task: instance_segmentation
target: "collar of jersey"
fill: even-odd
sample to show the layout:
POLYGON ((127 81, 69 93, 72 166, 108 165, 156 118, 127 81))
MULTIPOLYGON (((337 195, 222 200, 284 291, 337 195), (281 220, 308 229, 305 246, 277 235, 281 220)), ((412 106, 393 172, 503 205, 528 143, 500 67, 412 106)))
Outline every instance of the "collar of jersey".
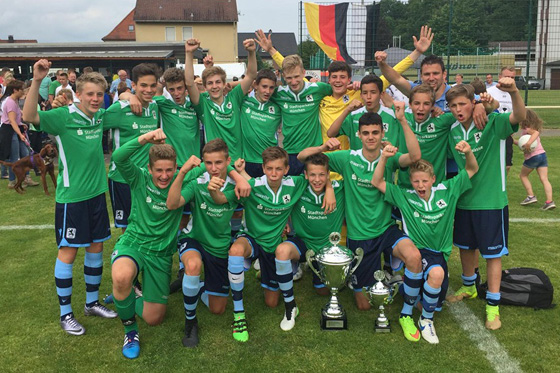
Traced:
POLYGON ((374 170, 374 166, 379 160, 380 159, 382 150, 381 150, 379 155, 375 160, 371 162, 366 159, 363 154, 363 149, 358 149, 360 150, 351 150, 351 154, 354 155, 358 155, 362 160, 363 161, 368 164, 367 172, 368 171, 372 171, 374 170))
POLYGON ((281 194, 282 188, 284 183, 283 180, 277 192, 275 193, 269 185, 266 174, 261 177, 255 180, 255 186, 264 185, 273 197, 272 203, 278 203, 279 201, 279 197, 281 194))
POLYGON ((318 195, 314 192, 310 184, 308 185, 308 189, 310 193, 315 199, 315 203, 321 203, 324 196, 325 192, 322 193, 318 195))
POLYGON ((69 111, 70 113, 75 112, 77 113, 90 123, 90 125, 95 125, 95 115, 98 112, 94 113, 94 118, 90 118, 77 107, 77 105, 72 105, 70 106, 69 107, 69 111))

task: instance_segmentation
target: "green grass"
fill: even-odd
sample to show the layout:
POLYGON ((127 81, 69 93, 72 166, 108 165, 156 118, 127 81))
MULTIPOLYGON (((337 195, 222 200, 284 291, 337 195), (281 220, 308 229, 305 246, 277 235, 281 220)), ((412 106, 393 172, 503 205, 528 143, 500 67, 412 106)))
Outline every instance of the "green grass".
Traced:
MULTIPOLYGON (((560 106, 560 90, 528 90, 528 106, 560 106)), ((541 109, 534 109, 543 120, 545 128, 560 128, 560 108, 541 109)), ((520 91, 522 97, 525 98, 525 91, 520 91)))
MULTIPOLYGON (((181 294, 171 294, 166 320, 161 326, 151 327, 140 321, 140 330, 142 351, 139 360, 127 361, 121 355, 123 328, 119 321, 84 317, 82 311, 85 295, 82 265, 84 251, 80 250, 74 268, 73 308, 78 318, 87 329, 86 335, 79 337, 69 336, 62 332, 58 324, 58 305, 53 275, 56 252, 54 232, 50 230, 24 230, 20 231, 0 231, 0 266, 2 273, 0 284, 0 364, 2 372, 41 371, 172 371, 185 370, 210 371, 219 369, 223 371, 386 371, 392 368, 414 372, 434 371, 479 372, 491 371, 492 367, 445 307, 435 318, 440 343, 433 347, 424 341, 414 344, 404 340, 397 318, 402 302, 399 298, 387 311, 394 330, 389 334, 375 334, 374 329, 375 311, 361 312, 356 309, 351 292, 345 289, 339 298, 348 313, 349 331, 324 332, 319 329, 320 308, 327 302, 326 298, 315 295, 311 285, 311 273, 307 272, 302 280, 294 285, 300 312, 296 326, 291 332, 284 332, 278 327, 283 315, 283 306, 268 310, 264 305, 263 294, 252 269, 246 276, 245 302, 250 330, 250 341, 245 344, 235 342, 231 335, 231 303, 223 316, 211 315, 201 303, 198 308, 201 342, 197 349, 184 349, 181 344, 184 315, 181 294)), ((519 362, 524 371, 555 372, 560 361, 557 351, 560 316, 557 309, 538 311, 526 308, 501 306, 503 328, 492 333, 509 354, 519 362)), ((523 266, 541 268, 549 275, 553 284, 558 284, 560 279, 560 252, 556 246, 560 223, 544 224, 510 223, 510 256, 503 259, 504 268, 523 266)), ((41 187, 29 189, 25 196, 6 189, 6 180, 0 183, 0 199, 3 205, 1 225, 53 223, 54 197, 44 196, 41 187)), ((511 217, 560 218, 560 209, 544 212, 539 209, 544 199, 541 183, 531 175, 540 203, 526 207, 518 205, 526 195, 517 177, 522 161, 521 151, 516 151, 513 167, 508 177, 511 217)), ((542 138, 549 158, 552 187, 560 186, 560 138, 542 138)), ((112 229, 113 238, 106 243, 104 274, 100 294, 111 292, 109 256, 120 231, 112 229)), ((460 266, 458 254, 455 250, 450 260, 451 286, 456 289, 460 286, 460 266)), ((473 300, 465 303, 483 323, 485 302, 473 300)))

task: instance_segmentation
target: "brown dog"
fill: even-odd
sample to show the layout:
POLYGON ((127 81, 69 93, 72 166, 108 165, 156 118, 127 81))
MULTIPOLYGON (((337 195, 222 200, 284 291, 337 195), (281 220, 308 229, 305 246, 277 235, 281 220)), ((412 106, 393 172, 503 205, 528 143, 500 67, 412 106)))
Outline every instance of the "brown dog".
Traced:
POLYGON ((24 157, 13 163, 1 161, 0 162, 5 165, 11 167, 13 172, 16 176, 16 182, 14 189, 20 194, 24 192, 22 185, 28 171, 35 168, 41 172, 41 178, 45 194, 50 196, 46 182, 46 173, 50 173, 49 174, 56 190, 57 184, 54 172, 54 158, 56 158, 58 154, 55 146, 51 144, 47 144, 41 149, 40 153, 35 153, 31 156, 24 157))

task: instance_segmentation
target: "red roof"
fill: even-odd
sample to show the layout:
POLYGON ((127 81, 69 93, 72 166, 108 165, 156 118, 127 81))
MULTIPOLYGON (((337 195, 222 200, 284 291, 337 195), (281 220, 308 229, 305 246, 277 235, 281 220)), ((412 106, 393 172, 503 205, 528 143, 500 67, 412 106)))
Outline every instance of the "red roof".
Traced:
POLYGON ((135 9, 132 9, 130 13, 108 34, 101 39, 104 41, 136 41, 135 32, 135 24, 134 19, 135 9), (130 31, 130 26, 132 26, 132 31, 130 31))

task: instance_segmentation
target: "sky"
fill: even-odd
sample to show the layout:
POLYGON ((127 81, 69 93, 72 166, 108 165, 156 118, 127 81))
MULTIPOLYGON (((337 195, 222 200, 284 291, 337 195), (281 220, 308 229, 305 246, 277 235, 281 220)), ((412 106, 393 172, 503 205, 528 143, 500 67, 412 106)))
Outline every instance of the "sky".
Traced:
MULTIPOLYGON (((7 39, 9 35, 13 35, 15 39, 35 39, 42 43, 73 42, 102 42, 101 38, 109 33, 135 6, 136 0, 59 0, 55 1, 35 0, 12 1, 9 6, 2 7, 0 14, 0 39, 7 39)), ((271 29, 277 32, 294 32, 297 39, 298 29, 298 14, 299 0, 283 0, 279 1, 265 0, 236 0, 239 14, 238 32, 252 31, 261 28, 265 30, 271 29)))

